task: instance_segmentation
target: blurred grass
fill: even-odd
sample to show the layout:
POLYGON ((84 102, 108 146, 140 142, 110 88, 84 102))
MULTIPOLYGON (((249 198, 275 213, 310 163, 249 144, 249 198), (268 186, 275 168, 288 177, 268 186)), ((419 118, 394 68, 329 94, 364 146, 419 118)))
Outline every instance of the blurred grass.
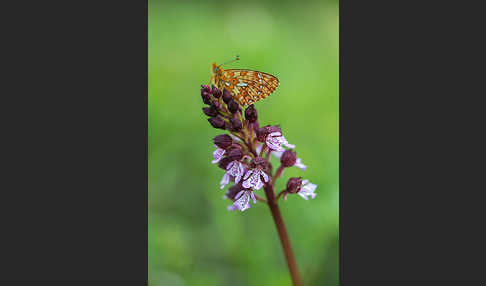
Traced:
POLYGON ((233 213, 226 210, 229 201, 222 199, 224 192, 219 189, 219 181, 224 172, 210 164, 213 147, 211 139, 220 132, 211 128, 201 110, 200 85, 209 82, 211 62, 223 63, 240 53, 241 61, 226 68, 247 68, 272 73, 280 79, 280 85, 270 97, 256 104, 261 124, 280 124, 287 139, 297 146, 296 151, 308 168, 305 172, 295 168, 284 173, 284 180, 277 181, 277 190, 282 189, 289 176, 301 176, 318 185, 316 200, 306 201, 297 196, 291 196, 280 205, 294 249, 304 285, 338 285, 338 35, 338 1, 304 4, 283 2, 181 2, 166 3, 149 0, 149 231, 149 286, 204 285, 292 285, 276 230, 267 207, 259 202, 244 213, 233 213))

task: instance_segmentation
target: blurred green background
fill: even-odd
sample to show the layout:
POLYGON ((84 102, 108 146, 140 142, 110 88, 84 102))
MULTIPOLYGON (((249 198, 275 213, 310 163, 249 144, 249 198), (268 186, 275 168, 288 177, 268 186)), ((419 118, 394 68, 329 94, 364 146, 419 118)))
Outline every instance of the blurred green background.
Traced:
POLYGON ((213 148, 212 138, 222 132, 211 127, 201 109, 200 85, 209 83, 211 63, 222 63, 240 55, 242 60, 225 67, 254 69, 273 74, 279 78, 281 84, 270 97, 257 103, 260 124, 280 124, 287 140, 296 146, 297 154, 309 168, 305 172, 295 168, 285 171, 283 178, 277 182, 277 190, 281 190, 290 176, 301 176, 318 185, 316 199, 307 201, 294 195, 279 204, 288 230, 304 285, 338 285, 338 202, 339 197, 338 102, 338 0, 302 4, 301 2, 195 1, 176 1, 169 3, 149 0, 149 71, 149 212, 148 245, 149 267, 149 286, 208 285, 292 285, 278 237, 268 206, 258 203, 245 212, 229 212, 226 208, 230 201, 222 199, 224 193, 218 186, 224 171, 211 164, 213 148))

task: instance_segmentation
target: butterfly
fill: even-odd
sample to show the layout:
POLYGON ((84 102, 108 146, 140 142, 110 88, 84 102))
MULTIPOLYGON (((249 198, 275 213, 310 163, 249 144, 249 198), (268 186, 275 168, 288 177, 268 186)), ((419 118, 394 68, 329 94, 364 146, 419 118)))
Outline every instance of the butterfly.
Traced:
POLYGON ((212 64, 212 73, 211 82, 214 82, 217 87, 221 90, 225 88, 232 93, 233 97, 240 105, 245 106, 256 102, 267 97, 276 89, 279 84, 279 80, 275 76, 263 72, 245 69, 222 69, 221 66, 240 59, 238 55, 235 60, 219 65, 215 63, 212 64))

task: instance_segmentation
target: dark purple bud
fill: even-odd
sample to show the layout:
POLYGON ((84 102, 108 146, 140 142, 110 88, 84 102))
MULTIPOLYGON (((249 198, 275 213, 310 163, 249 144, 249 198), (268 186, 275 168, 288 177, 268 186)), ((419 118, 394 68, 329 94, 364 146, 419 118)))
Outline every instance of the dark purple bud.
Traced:
POLYGON ((201 94, 203 102, 208 105, 211 104, 211 100, 210 93, 208 92, 202 91, 201 94))
POLYGON ((255 108, 253 104, 246 108, 245 113, 245 117, 250 123, 254 123, 257 119, 258 118, 257 114, 257 110, 255 108))
POLYGON ((235 131, 240 131, 242 129, 242 125, 241 121, 237 118, 231 118, 230 121, 232 130, 235 131))
POLYGON ((233 101, 233 98, 230 92, 225 88, 223 91, 223 95, 222 96, 223 100, 227 105, 232 99, 233 101))
POLYGON ((300 191, 302 183, 302 181, 301 177, 293 177, 289 179, 287 183, 287 192, 292 193, 296 193, 300 191))
POLYGON ((218 115, 218 112, 216 108, 212 105, 210 107, 206 107, 202 108, 203 111, 205 115, 212 117, 214 117, 218 115))
POLYGON ((215 145, 222 149, 226 149, 227 148, 233 144, 233 139, 227 134, 221 134, 223 135, 219 135, 213 138, 213 141, 215 145))
POLYGON ((226 157, 222 158, 219 162, 218 165, 221 169, 226 170, 229 163, 233 161, 234 160, 230 160, 232 159, 228 157, 226 157))
POLYGON ((241 182, 232 186, 227 190, 226 195, 228 198, 234 201, 235 200, 235 196, 242 190, 244 189, 241 182))
POLYGON ((215 98, 220 98, 222 94, 221 90, 216 87, 213 84, 211 92, 215 98))
POLYGON ((274 126, 267 125, 267 126, 262 127, 257 129, 256 132, 258 141, 263 142, 265 142, 267 135, 268 135, 273 132, 281 132, 281 130, 279 126, 278 125, 274 126))
POLYGON ((285 150, 280 159, 281 163, 284 167, 289 167, 293 166, 296 162, 297 157, 295 152, 291 150, 285 150))
POLYGON ((217 101, 212 101, 211 103, 212 107, 213 105, 215 109, 219 110, 221 106, 219 102, 217 101))
POLYGON ((236 113, 238 110, 239 106, 237 102, 233 100, 231 100, 230 102, 229 100, 228 106, 228 110, 232 113, 236 113))
POLYGON ((201 93, 203 92, 210 93, 211 91, 210 87, 208 86, 210 85, 201 85, 201 93))
POLYGON ((260 157, 255 157, 251 162, 250 164, 252 168, 254 168, 265 169, 266 165, 266 160, 260 157))
POLYGON ((214 128, 225 129, 225 121, 219 117, 213 117, 211 118, 207 119, 214 128))
POLYGON ((230 150, 227 156, 231 161, 237 161, 241 160, 243 156, 243 152, 238 148, 234 148, 230 150))
POLYGON ((258 141, 263 142, 265 142, 267 135, 271 133, 270 130, 270 126, 268 125, 257 129, 256 132, 258 141))
POLYGON ((232 145, 233 142, 232 137, 226 134, 221 134, 223 135, 219 135, 215 136, 213 140, 214 144, 220 148, 225 149, 232 145))

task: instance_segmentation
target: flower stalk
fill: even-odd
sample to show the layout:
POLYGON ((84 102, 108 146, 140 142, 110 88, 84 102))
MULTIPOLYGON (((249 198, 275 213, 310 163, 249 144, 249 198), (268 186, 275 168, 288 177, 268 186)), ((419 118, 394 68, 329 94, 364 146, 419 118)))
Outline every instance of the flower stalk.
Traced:
POLYGON ((270 210, 278 232, 282 247, 287 263, 292 281, 294 286, 302 286, 302 284, 294 254, 291 245, 286 228, 275 197, 274 192, 273 185, 267 184, 264 188, 270 210))

